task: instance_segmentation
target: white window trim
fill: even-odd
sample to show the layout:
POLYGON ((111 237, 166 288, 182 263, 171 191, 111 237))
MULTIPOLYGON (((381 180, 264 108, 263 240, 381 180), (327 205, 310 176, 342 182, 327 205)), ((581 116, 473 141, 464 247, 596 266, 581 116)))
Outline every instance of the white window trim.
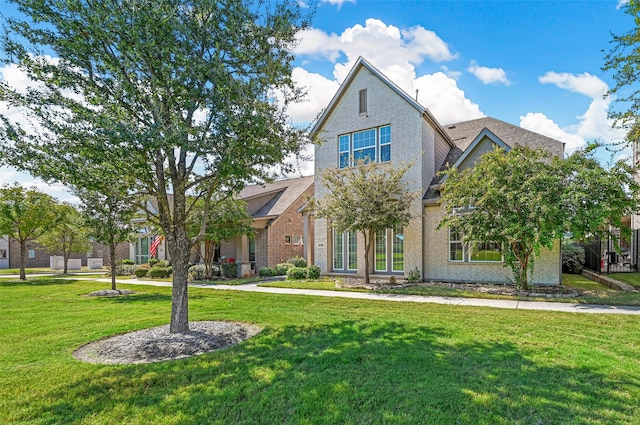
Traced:
POLYGON ((391 162, 392 156, 390 152, 390 159, 387 161, 381 161, 381 148, 384 146, 390 146, 390 150, 393 143, 393 139, 391 135, 391 124, 386 124, 381 126, 372 128, 365 129, 338 135, 338 168, 346 168, 354 166, 354 160, 356 151, 360 151, 373 148, 375 153, 375 163, 382 163, 391 162), (362 133, 373 130, 374 130, 374 145, 363 148, 354 149, 354 134, 362 133), (380 133, 382 129, 389 127, 390 135, 390 141, 383 144, 380 143, 381 138, 380 133), (342 138, 348 138, 348 150, 342 150, 340 144, 342 138), (346 153, 348 156, 347 165, 341 167, 341 156, 346 153))

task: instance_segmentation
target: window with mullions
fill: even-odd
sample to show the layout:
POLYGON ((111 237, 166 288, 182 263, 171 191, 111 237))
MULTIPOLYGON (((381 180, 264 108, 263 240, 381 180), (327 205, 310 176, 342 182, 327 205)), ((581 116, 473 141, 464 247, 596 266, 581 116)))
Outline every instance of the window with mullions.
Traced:
POLYGON ((353 271, 357 270, 357 237, 356 232, 348 232, 340 233, 334 230, 333 231, 333 270, 338 271, 353 271))
POLYGON ((375 272, 402 272, 404 269, 404 235, 403 228, 399 226, 392 229, 387 229, 381 232, 377 232, 375 236, 375 272), (391 256, 387 255, 391 252, 391 256))
POLYGON ((457 228, 449 228, 449 262, 499 262, 503 261, 500 244, 496 242, 475 242, 468 245, 462 242, 462 234, 457 228))
POLYGON ((382 127, 356 132, 350 134, 340 135, 338 139, 339 153, 339 168, 345 168, 353 165, 353 161, 363 160, 367 162, 387 162, 391 160, 391 126, 384 126, 382 127))

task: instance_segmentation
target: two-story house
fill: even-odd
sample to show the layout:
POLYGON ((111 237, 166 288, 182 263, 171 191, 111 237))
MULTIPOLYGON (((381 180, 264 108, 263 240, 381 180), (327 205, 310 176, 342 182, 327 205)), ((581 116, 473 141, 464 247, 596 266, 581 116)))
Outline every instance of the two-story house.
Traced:
MULTIPOLYGON (((445 211, 439 202, 439 190, 443 187, 437 172, 454 163, 460 170, 472 166, 482 153, 496 145, 509 149, 517 144, 546 149, 553 155, 563 156, 564 143, 492 118, 484 118, 445 126, 441 125, 429 111, 401 89, 363 58, 359 58, 312 130, 312 137, 318 141, 315 152, 315 175, 320 176, 327 167, 345 168, 352 165, 351 159, 365 158, 382 163, 413 163, 405 177, 410 190, 424 194, 411 205, 412 220, 405 228, 388 229, 381 235, 377 235, 374 250, 377 261, 370 261, 371 273, 383 275, 405 275, 416 267, 425 281, 431 280, 457 282, 508 282, 512 279, 510 269, 505 267, 500 254, 486 255, 492 250, 497 252, 498 248, 488 243, 483 248, 484 256, 478 257, 464 247, 455 232, 436 228, 445 211), (380 261, 381 256, 386 256, 387 261, 380 261)), ((315 262, 324 273, 364 275, 364 244, 359 235, 354 233, 337 234, 326 220, 315 218, 315 262)), ((560 285, 561 272, 560 243, 553 250, 544 252, 536 262, 535 272, 531 280, 535 284, 560 285)), ((315 197, 322 197, 328 192, 318 178, 315 184, 315 197)))

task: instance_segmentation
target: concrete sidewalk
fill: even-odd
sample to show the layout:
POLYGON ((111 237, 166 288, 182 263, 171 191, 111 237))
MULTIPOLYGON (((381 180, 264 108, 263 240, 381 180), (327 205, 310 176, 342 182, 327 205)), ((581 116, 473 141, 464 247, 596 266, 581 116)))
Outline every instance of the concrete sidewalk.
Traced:
MULTIPOLYGON (((391 294, 338 291, 266 287, 262 287, 255 283, 240 285, 221 285, 199 284, 190 284, 190 287, 222 290, 252 292, 275 294, 300 295, 382 301, 403 302, 428 303, 462 306, 469 306, 511 309, 567 312, 574 313, 617 314, 640 315, 640 306, 616 306, 568 303, 561 302, 527 301, 489 299, 433 296, 391 294)), ((144 285, 171 287, 171 282, 156 282, 131 279, 131 280, 118 280, 117 284, 144 285)), ((99 279, 93 278, 93 280, 110 283, 111 279, 99 279)))

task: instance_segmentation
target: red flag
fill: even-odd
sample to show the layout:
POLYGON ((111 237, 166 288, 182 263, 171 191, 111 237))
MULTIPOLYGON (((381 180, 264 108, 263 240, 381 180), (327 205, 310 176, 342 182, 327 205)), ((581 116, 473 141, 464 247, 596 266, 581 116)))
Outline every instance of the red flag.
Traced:
POLYGON ((149 255, 152 257, 156 255, 158 247, 164 238, 162 235, 159 235, 154 238, 149 250, 149 255))

